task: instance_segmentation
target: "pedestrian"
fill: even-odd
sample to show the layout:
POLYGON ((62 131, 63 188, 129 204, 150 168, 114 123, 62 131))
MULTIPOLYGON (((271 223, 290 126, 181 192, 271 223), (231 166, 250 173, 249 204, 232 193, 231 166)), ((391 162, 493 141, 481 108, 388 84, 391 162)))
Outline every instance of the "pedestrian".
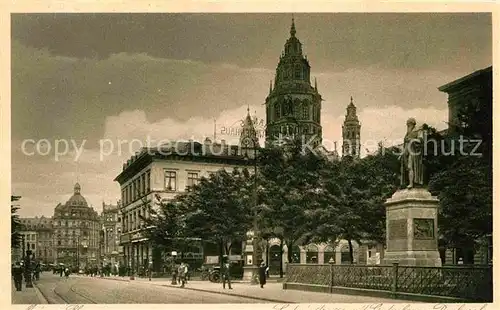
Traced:
POLYGON ((181 287, 184 287, 185 285, 185 281, 187 270, 187 266, 183 263, 185 262, 181 262, 180 266, 178 268, 178 279, 181 284, 181 287))
POLYGON ((174 261, 171 266, 172 280, 171 284, 173 285, 177 285, 177 280, 178 268, 174 261))
POLYGON ((68 267, 66 267, 64 271, 65 277, 68 278, 69 276, 70 271, 68 267))
POLYGON ((14 279, 15 285, 17 291, 22 291, 22 287, 23 273, 24 272, 23 268, 19 262, 16 262, 14 266, 13 267, 12 274, 14 279))
POLYGON ((462 257, 460 257, 457 263, 459 265, 463 265, 464 263, 462 257))
POLYGON ((64 270, 64 266, 60 266, 59 269, 60 277, 63 277, 64 270))
POLYGON ((268 268, 267 267, 265 263, 266 262, 262 262, 259 268, 259 279, 260 287, 263 288, 266 283, 266 273, 268 268))
POLYGON ((229 290, 230 289, 232 289, 231 285, 230 276, 230 263, 226 254, 223 257, 223 263, 222 267, 221 274, 223 281, 223 289, 225 289, 226 283, 227 280, 229 290))

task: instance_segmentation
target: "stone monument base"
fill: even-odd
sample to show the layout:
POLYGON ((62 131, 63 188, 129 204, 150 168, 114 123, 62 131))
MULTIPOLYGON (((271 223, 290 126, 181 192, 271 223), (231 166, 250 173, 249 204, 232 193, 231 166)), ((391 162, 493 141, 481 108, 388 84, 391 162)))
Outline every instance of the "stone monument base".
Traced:
POLYGON ((386 239, 387 249, 384 254, 383 264, 387 264, 398 263, 402 266, 416 266, 439 267, 442 265, 438 249, 437 238, 437 221, 439 200, 424 188, 400 189, 390 198, 386 202, 386 239))
POLYGON ((402 266, 411 266, 434 267, 442 267, 441 259, 438 251, 407 251, 403 252, 386 252, 384 257, 383 264, 386 265, 390 265, 394 263, 397 263, 402 266))
POLYGON ((259 267, 255 266, 251 265, 253 266, 244 266, 243 269, 244 269, 243 274, 243 279, 241 279, 245 282, 248 282, 252 284, 257 284, 258 282, 258 277, 259 267))

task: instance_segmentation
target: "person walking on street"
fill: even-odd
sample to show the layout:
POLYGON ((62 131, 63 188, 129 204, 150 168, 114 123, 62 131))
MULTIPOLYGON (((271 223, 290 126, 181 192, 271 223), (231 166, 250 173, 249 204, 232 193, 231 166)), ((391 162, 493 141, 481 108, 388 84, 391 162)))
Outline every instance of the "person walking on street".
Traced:
POLYGON ((268 269, 265 263, 266 262, 262 262, 259 268, 259 279, 260 287, 263 288, 266 283, 266 277, 267 269, 268 269))
POLYGON ((17 291, 22 291, 22 287, 23 273, 24 271, 20 263, 18 262, 17 261, 13 267, 12 274, 14 279, 15 285, 17 291))
POLYGON ((180 288, 185 286, 185 280, 187 272, 187 266, 183 263, 185 262, 181 262, 180 266, 178 268, 178 279, 181 284, 180 288))
POLYGON ((229 290, 230 289, 232 289, 231 285, 230 276, 230 263, 226 254, 223 257, 223 264, 221 272, 221 274, 223 282, 223 289, 225 289, 226 283, 227 280, 229 290))

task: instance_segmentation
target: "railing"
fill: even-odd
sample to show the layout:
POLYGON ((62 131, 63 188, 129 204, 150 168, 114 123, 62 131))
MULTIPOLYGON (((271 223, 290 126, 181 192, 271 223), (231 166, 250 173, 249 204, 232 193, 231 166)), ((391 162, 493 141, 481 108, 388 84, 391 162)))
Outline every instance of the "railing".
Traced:
POLYGON ((346 265, 312 264, 288 264, 286 283, 312 284, 329 287, 331 292, 332 287, 342 287, 377 290, 395 293, 404 293, 450 297, 476 301, 493 301, 493 283, 492 266, 472 266, 434 267, 398 266, 398 264, 388 265, 346 265))

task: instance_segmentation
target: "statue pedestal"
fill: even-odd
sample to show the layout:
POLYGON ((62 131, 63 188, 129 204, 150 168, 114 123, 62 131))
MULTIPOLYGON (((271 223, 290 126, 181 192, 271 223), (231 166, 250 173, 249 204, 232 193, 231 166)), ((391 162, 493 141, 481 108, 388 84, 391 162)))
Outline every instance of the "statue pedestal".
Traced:
POLYGON ((387 249, 384 255, 384 264, 398 263, 402 266, 416 266, 437 267, 441 267, 441 261, 438 249, 437 234, 437 221, 439 200, 434 196, 425 188, 414 188, 410 189, 399 190, 390 198, 386 202, 386 239, 387 249))

